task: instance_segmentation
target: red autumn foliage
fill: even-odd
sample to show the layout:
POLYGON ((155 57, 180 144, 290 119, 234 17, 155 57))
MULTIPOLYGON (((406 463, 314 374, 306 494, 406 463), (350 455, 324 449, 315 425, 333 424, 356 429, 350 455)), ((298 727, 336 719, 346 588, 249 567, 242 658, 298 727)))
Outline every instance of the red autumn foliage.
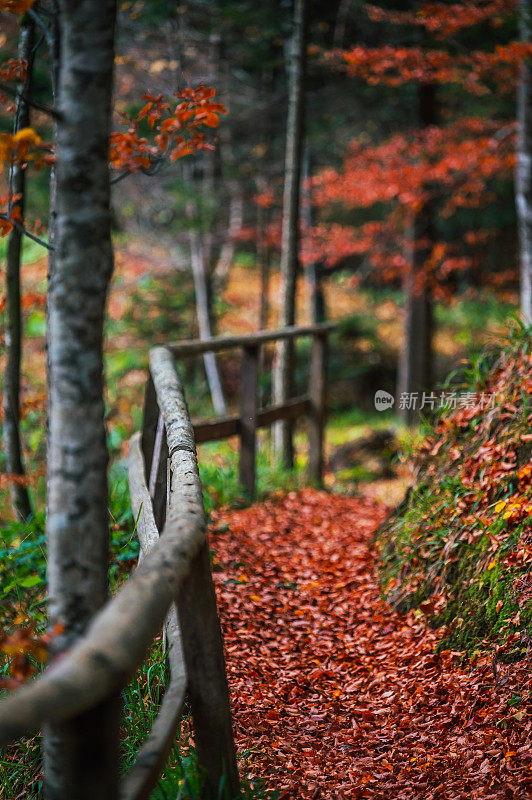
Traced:
POLYGON ((490 91, 490 83, 495 81, 499 92, 513 91, 521 62, 532 55, 532 44, 528 43, 512 42, 506 45, 498 45, 492 52, 474 51, 465 55, 455 55, 444 50, 386 46, 375 48, 358 46, 342 54, 332 54, 331 58, 336 59, 339 55, 345 62, 348 74, 354 77, 360 77, 371 85, 399 86, 406 82, 417 81, 440 84, 456 83, 471 93, 479 95, 486 94, 490 91))
POLYGON ((502 25, 507 19, 515 13, 517 5, 516 0, 477 0, 477 2, 455 3, 431 2, 422 4, 421 8, 416 11, 397 12, 371 5, 367 6, 368 14, 372 20, 381 22, 389 22, 402 25, 417 25, 424 28, 436 38, 443 38, 454 35, 466 28, 483 23, 488 23, 495 27, 502 25))
MULTIPOLYGON (((202 129, 218 127, 220 115, 227 113, 224 105, 214 101, 215 89, 201 85, 194 89, 184 88, 173 94, 180 101, 172 107, 161 95, 144 94, 142 99, 148 101, 134 119, 123 114, 123 123, 128 130, 113 132, 110 138, 109 159, 110 167, 121 173, 119 177, 143 171, 151 174, 167 159, 172 162, 199 150, 213 149, 213 145, 208 143, 202 129), (149 138, 139 133, 139 127, 145 118, 153 135, 149 138)), ((55 160, 50 144, 43 144, 34 128, 25 128, 15 134, 0 133, 0 173, 4 167, 9 168, 16 164, 26 165, 31 162, 32 166, 37 169, 51 165, 55 160)), ((13 205, 15 198, 8 195, 0 197, 0 237, 8 235, 16 223, 20 223, 20 209, 13 205)), ((0 70, 0 83, 24 79, 25 63, 11 59, 0 70)), ((8 97, 0 91, 0 102, 6 103, 8 97)))
POLYGON ((442 634, 426 627, 422 612, 396 613, 382 599, 374 568, 372 537, 387 510, 368 500, 331 495, 308 489, 245 510, 216 513, 210 541, 215 551, 215 577, 225 640, 238 748, 251 750, 253 770, 280 791, 281 800, 368 798, 375 800, 454 800, 458 798, 526 798, 531 787, 532 721, 529 704, 515 709, 509 702, 513 694, 530 699, 532 686, 527 661, 495 672, 490 653, 470 663, 461 663, 459 653, 434 651, 442 634))
MULTIPOLYGON (((407 267, 408 220, 429 201, 438 201, 441 217, 450 217, 460 208, 481 208, 495 199, 489 189, 490 181, 511 177, 515 159, 515 126, 477 118, 465 118, 445 128, 434 126, 404 134, 398 134, 380 145, 369 147, 359 140, 352 143, 341 171, 326 169, 313 179, 313 200, 317 206, 327 208, 339 203, 347 208, 369 208, 378 203, 386 203, 392 209, 384 220, 368 222, 358 228, 334 223, 316 225, 309 233, 303 253, 303 262, 321 259, 329 266, 353 255, 366 255, 382 280, 398 279, 407 267)), ((425 268, 425 279, 433 282, 437 288, 438 280, 472 265, 472 260, 467 252, 486 238, 487 231, 465 233, 462 241, 433 243, 420 241, 415 244, 422 249, 431 245, 432 251, 425 268)))
POLYGON ((27 619, 22 626, 17 628, 10 634, 0 633, 0 653, 8 660, 8 677, 0 677, 0 689, 16 689, 37 672, 36 664, 44 664, 47 659, 48 649, 53 638, 62 633, 62 626, 57 625, 54 631, 42 634, 36 633, 33 621, 27 619))
POLYGON ((32 7, 32 6, 36 0, 0 0, 0 10, 4 10, 10 12, 14 14, 19 14, 23 13, 32 7))
MULTIPOLYGON (((23 82, 26 77, 26 72, 27 66, 26 62, 19 59, 10 59, 0 65, 0 83, 7 83, 13 81, 23 82)), ((0 98, 5 98, 5 97, 0 87, 0 98)))
POLYGON ((169 103, 164 100, 162 95, 145 94, 142 99, 148 101, 135 118, 124 117, 123 123, 128 127, 127 132, 118 131, 111 134, 110 151, 110 163, 114 169, 129 172, 137 172, 152 168, 160 161, 166 157, 173 161, 199 150, 213 149, 212 145, 206 142, 205 135, 198 130, 203 126, 218 127, 219 115, 227 113, 223 104, 213 101, 215 89, 201 85, 194 89, 186 88, 173 94, 180 102, 172 109, 169 103), (139 134, 139 126, 143 118, 147 120, 150 130, 155 131, 152 140, 139 134))
MULTIPOLYGON (((514 167, 515 125, 513 121, 471 117, 444 124, 409 130, 376 145, 360 140, 353 143, 341 170, 325 169, 314 181, 313 201, 325 210, 322 223, 310 232, 303 256, 305 261, 321 261, 330 266, 354 256, 364 256, 380 280, 398 280, 410 267, 410 221, 431 202, 433 216, 448 217, 465 208, 478 209, 495 200, 494 182, 511 179, 514 167), (339 203, 344 221, 347 211, 374 208, 376 220, 356 227, 334 220, 339 203)), ((330 53, 327 60, 372 85, 398 86, 413 82, 420 85, 454 84, 466 91, 479 95, 499 96, 515 89, 520 64, 532 54, 532 44, 515 41, 495 45, 492 50, 472 50, 457 43, 455 35, 482 22, 498 27, 516 15, 516 0, 476 0, 462 3, 423 3, 417 11, 392 11, 367 5, 365 10, 374 21, 406 26, 418 25, 441 43, 437 46, 386 45, 378 47, 355 46, 349 50, 330 53)), ((474 266, 481 253, 462 237, 452 242, 415 242, 412 246, 428 252, 422 280, 437 291, 449 294, 449 274, 474 266)), ((447 114, 444 107, 439 115, 444 121, 447 114)))

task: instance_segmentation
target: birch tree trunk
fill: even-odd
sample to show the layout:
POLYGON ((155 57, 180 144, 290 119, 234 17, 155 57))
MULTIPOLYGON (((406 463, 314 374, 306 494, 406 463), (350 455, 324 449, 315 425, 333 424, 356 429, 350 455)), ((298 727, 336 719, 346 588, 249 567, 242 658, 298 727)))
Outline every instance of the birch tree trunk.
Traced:
MULTIPOLYGON (((432 349, 433 325, 432 291, 424 268, 431 251, 431 243, 433 239, 433 203, 429 202, 413 217, 410 234, 411 246, 409 262, 410 268, 404 279, 405 310, 404 343, 399 362, 398 379, 398 392, 400 401, 402 396, 416 396, 415 402, 407 402, 401 410, 398 402, 398 411, 406 425, 413 425, 418 421, 422 392, 429 390, 432 371, 432 349)), ((437 123, 437 110, 436 87, 432 84, 421 84, 418 90, 419 114, 419 122, 421 129, 437 123)))
MULTIPOLYGON (((55 640, 54 655, 70 646, 107 599, 108 529, 107 455, 103 392, 103 327, 107 293, 113 267, 108 161, 113 75, 116 0, 59 0, 59 29, 61 52, 57 138, 55 251, 48 292, 49 431, 47 461, 47 522, 49 611, 51 625, 62 624, 65 632, 55 640)), ((115 800, 118 788, 118 762, 119 702, 115 697, 73 721, 47 727, 45 734, 45 793, 47 800, 115 800)))
MULTIPOLYGON (((306 57, 306 40, 308 8, 308 0, 294 0, 294 29, 290 52, 288 116, 285 157, 285 177, 283 203, 281 256, 280 264, 281 280, 281 307, 279 323, 280 327, 293 325, 295 320, 296 283, 299 259, 298 255, 300 208, 300 188, 304 107, 304 88, 306 57)), ((292 386, 293 360, 293 342, 286 340, 277 344, 273 375, 273 389, 274 403, 284 403, 290 395, 292 386)), ((291 424, 285 420, 274 424, 274 444, 276 453, 286 468, 293 467, 293 453, 291 424)))
MULTIPOLYGON (((205 251, 200 233, 197 229, 191 229, 189 234, 191 261, 195 293, 197 318, 200 340, 211 338, 210 305, 209 300, 207 271, 205 261, 205 251)), ((211 352, 206 352, 203 357, 207 380, 215 412, 221 416, 227 413, 221 380, 215 353, 211 352)))
MULTIPOLYGON (((5 334, 6 361, 3 388, 3 443, 6 462, 6 470, 8 474, 24 478, 25 473, 20 434, 20 383, 22 344, 21 294, 20 275, 22 248, 22 234, 20 229, 13 227, 9 235, 7 250, 6 275, 6 312, 7 322, 5 334)), ((26 99, 32 91, 35 38, 34 23, 28 15, 24 15, 21 20, 21 28, 19 48, 19 58, 27 64, 25 81, 21 85, 16 109, 14 129, 15 133, 30 125, 30 109, 26 99)), ((17 196, 12 205, 12 210, 18 209, 20 223, 24 222, 26 171, 25 165, 15 163, 11 168, 9 178, 10 197, 17 196)), ((16 519, 24 521, 31 515, 32 509, 27 488, 20 483, 10 483, 10 489, 13 509, 16 519)))
MULTIPOLYGON (((195 294, 196 311, 200 340, 211 338, 212 334, 210 311, 209 284, 208 265, 206 261, 206 255, 210 248, 209 239, 203 236, 199 229, 201 222, 200 211, 197 204, 193 199, 186 203, 186 213, 191 226, 189 232, 189 246, 195 294)), ((225 415, 227 412, 221 379, 215 353, 207 352, 203 356, 206 375, 213 406, 217 415, 225 415)), ((192 168, 188 164, 183 170, 183 176, 188 185, 193 187, 192 168)))
MULTIPOLYGON (((530 60, 522 63, 517 99, 518 135, 516 172, 516 204, 518 224, 520 273, 520 287, 521 309, 524 322, 528 325, 532 325, 532 68, 530 60)), ((520 0, 520 25, 521 37, 524 42, 529 42, 532 34, 531 0, 520 0)))
POLYGON ((213 273, 214 285, 217 291, 222 291, 227 281, 231 265, 232 265, 235 251, 235 244, 236 238, 242 227, 243 219, 243 200, 238 181, 231 181, 229 188, 229 207, 227 229, 213 273))

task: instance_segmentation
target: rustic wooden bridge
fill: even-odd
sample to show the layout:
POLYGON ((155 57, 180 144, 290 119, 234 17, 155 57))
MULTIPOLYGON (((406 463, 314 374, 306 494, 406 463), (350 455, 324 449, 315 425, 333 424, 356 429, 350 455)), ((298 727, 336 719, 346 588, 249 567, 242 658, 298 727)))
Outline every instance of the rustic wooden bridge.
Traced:
MULTIPOLYGON (((119 786, 119 800, 144 800, 156 785, 176 735, 186 694, 191 710, 198 761, 206 776, 205 796, 238 798, 240 790, 221 633, 210 566, 202 492, 197 463, 196 443, 240 435, 240 481, 249 498, 254 495, 256 430, 279 420, 292 420, 307 414, 309 421, 309 479, 321 482, 325 404, 327 337, 331 326, 323 325, 261 332, 247 336, 223 337, 156 347, 151 350, 142 433, 131 437, 128 469, 131 499, 141 550, 138 569, 92 621, 84 636, 37 679, 0 701, 0 747, 48 724, 71 720, 119 692, 142 663, 155 637, 164 627, 170 673, 160 710, 131 770, 119 780, 119 763, 114 766, 115 774, 100 775, 93 785, 119 786), (192 425, 174 359, 235 348, 243 351, 240 414, 192 425), (270 342, 295 339, 304 336, 313 337, 307 394, 261 410, 258 405, 259 348, 270 342)), ((77 763, 71 771, 78 783, 76 797, 89 797, 86 782, 100 764, 77 763)))

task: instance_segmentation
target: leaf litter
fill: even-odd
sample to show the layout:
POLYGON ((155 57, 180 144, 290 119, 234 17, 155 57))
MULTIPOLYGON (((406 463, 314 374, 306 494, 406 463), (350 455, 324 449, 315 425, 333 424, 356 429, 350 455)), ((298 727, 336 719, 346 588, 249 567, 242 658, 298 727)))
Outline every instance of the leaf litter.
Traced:
POLYGON ((214 553, 214 573, 225 643, 237 747, 252 753, 250 770, 280 792, 280 800, 349 798, 443 800, 459 798, 530 798, 532 787, 532 722, 530 661, 494 669, 493 654, 486 652, 466 660, 462 652, 436 649, 444 633, 430 628, 423 613, 417 609, 401 615, 382 599, 375 567, 374 533, 389 509, 373 501, 305 489, 244 510, 214 512, 210 538, 214 553))

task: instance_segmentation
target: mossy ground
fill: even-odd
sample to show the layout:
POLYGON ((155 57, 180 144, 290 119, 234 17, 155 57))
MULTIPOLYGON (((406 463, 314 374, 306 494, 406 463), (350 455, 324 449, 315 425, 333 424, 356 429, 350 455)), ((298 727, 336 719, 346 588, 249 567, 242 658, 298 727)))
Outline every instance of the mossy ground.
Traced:
POLYGON ((431 427, 415 458, 418 471, 417 482, 401 506, 391 516, 378 535, 383 590, 389 601, 402 609, 419 608, 435 627, 445 626, 441 648, 463 649, 470 654, 483 647, 511 643, 512 658, 527 650, 532 632, 532 462, 531 458, 532 408, 532 363, 530 331, 520 329, 515 331, 501 355, 487 353, 467 368, 456 393, 474 393, 474 399, 467 405, 448 412, 431 427))

